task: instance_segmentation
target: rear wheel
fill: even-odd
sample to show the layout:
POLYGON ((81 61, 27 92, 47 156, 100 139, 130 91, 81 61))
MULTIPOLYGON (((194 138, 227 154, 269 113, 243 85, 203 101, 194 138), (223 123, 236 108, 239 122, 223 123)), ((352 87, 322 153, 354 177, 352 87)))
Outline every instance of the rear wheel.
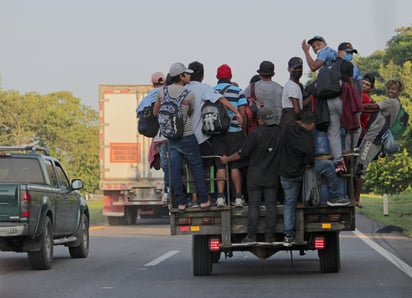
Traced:
POLYGON ((28 252, 28 257, 31 268, 40 270, 49 269, 51 268, 51 266, 53 255, 53 246, 52 225, 49 217, 46 216, 43 222, 42 231, 41 238, 40 236, 41 247, 39 251, 28 252))
POLYGON ((69 247, 69 252, 71 257, 74 258, 85 258, 88 256, 89 248, 89 221, 88 217, 84 214, 83 213, 81 220, 79 228, 75 236, 79 240, 75 241, 80 244, 77 246, 69 247))
POLYGON ((210 237, 203 235, 193 235, 192 242, 192 257, 193 275, 197 276, 208 275, 212 273, 213 266, 212 259, 212 254, 210 250, 209 251, 209 246, 208 242, 210 237))
POLYGON ((339 232, 334 232, 330 233, 324 233, 325 239, 325 249, 317 251, 320 259, 320 271, 323 273, 337 273, 340 269, 340 253, 339 236, 339 232))

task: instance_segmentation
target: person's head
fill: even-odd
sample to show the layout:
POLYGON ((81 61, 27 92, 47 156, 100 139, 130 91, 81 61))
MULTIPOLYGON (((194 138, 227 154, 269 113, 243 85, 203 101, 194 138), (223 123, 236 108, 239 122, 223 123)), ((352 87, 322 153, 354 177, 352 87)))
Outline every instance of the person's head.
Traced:
POLYGON ((274 73, 275 67, 275 66, 272 62, 268 61, 262 61, 259 66, 259 68, 257 71, 257 72, 261 78, 262 79, 270 79, 274 76, 275 72, 274 73))
POLYGON ((385 84, 386 93, 389 98, 398 98, 401 93, 404 89, 404 84, 402 80, 400 79, 389 79, 385 84))
POLYGON ((375 77, 373 74, 369 73, 368 73, 363 76, 362 85, 362 91, 367 94, 371 92, 374 87, 375 81, 375 77))
POLYGON ((301 77, 303 73, 303 60, 299 57, 293 57, 289 59, 288 64, 288 70, 290 74, 290 77, 293 81, 298 82, 301 77))
POLYGON ((314 130, 312 129, 315 129, 316 125, 316 116, 313 112, 309 111, 304 111, 301 117, 300 121, 297 122, 305 129, 310 132, 314 130))
POLYGON ((357 55, 358 51, 357 50, 353 48, 352 44, 349 42, 342 42, 338 47, 338 57, 339 57, 347 61, 352 61, 353 57, 353 54, 356 53, 357 55))
POLYGON ((260 76, 259 75, 255 75, 251 77, 253 78, 250 79, 250 83, 254 83, 259 81, 260 80, 260 76))
POLYGON ((259 109, 258 108, 257 114, 258 120, 260 125, 264 124, 267 125, 272 125, 276 124, 276 120, 273 114, 272 110, 267 107, 263 107, 259 109))
POLYGON ((191 75, 191 81, 193 81, 202 82, 204 78, 204 68, 203 64, 197 61, 191 62, 188 66, 189 69, 193 70, 193 72, 191 75))
POLYGON ((318 35, 310 39, 309 39, 307 43, 312 47, 313 51, 317 54, 319 50, 320 50, 326 47, 327 45, 325 40, 322 36, 318 36, 318 35))
POLYGON ((230 66, 226 64, 223 64, 217 68, 217 73, 216 78, 219 80, 229 80, 229 82, 232 78, 232 72, 230 66))
POLYGON ((152 74, 151 79, 152 85, 155 87, 160 87, 164 85, 165 83, 165 75, 161 72, 156 72, 152 74))
POLYGON ((184 64, 180 63, 175 63, 171 65, 169 72, 171 79, 172 83, 180 83, 185 84, 189 82, 190 80, 191 75, 193 72, 193 70, 186 68, 184 64))
POLYGON ((353 64, 348 62, 344 62, 346 63, 342 63, 340 67, 341 77, 344 82, 350 82, 353 77, 353 64))

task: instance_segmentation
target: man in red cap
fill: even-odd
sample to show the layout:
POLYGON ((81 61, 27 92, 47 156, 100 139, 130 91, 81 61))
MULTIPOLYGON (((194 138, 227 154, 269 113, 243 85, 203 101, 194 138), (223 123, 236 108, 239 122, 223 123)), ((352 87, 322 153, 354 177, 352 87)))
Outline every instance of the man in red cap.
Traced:
MULTIPOLYGON (((246 123, 245 106, 247 105, 247 101, 241 89, 231 82, 232 76, 231 68, 226 63, 218 67, 216 76, 218 80, 218 84, 214 88, 220 92, 230 103, 233 106, 237 108, 243 119, 239 119, 233 112, 229 110, 228 113, 231 120, 231 124, 226 135, 218 135, 211 137, 215 155, 230 155, 237 152, 244 140, 246 133, 246 123)), ((243 207, 244 203, 244 199, 242 193, 242 178, 240 168, 246 166, 246 162, 241 160, 229 163, 230 174, 234 189, 235 189, 235 197, 233 205, 237 207, 243 207)), ((226 175, 225 166, 218 157, 215 161, 217 170, 216 177, 218 179, 217 186, 218 193, 216 203, 218 207, 222 207, 226 206, 226 199, 224 193, 226 175)))

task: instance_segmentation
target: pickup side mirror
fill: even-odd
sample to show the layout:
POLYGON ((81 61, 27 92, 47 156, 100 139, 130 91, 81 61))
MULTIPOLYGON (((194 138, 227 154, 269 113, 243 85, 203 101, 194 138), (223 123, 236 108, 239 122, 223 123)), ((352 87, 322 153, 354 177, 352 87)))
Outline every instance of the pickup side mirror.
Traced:
POLYGON ((83 181, 80 179, 73 179, 71 183, 71 188, 74 190, 78 190, 83 188, 83 181))

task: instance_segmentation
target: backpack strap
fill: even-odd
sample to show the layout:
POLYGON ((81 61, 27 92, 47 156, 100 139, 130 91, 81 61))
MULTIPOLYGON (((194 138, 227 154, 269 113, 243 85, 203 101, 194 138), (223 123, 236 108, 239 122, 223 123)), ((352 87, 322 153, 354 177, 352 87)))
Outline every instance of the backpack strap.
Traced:
POLYGON ((233 85, 229 84, 228 85, 224 87, 224 88, 219 91, 220 94, 224 95, 224 93, 233 85))

